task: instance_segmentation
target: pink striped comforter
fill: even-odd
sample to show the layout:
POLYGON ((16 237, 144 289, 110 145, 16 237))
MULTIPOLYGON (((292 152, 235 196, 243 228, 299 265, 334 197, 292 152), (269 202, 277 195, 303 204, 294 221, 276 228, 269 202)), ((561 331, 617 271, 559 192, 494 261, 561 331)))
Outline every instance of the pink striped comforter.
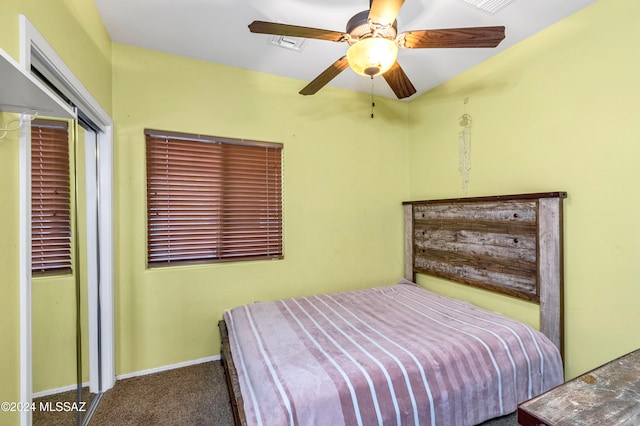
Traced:
POLYGON ((397 285, 325 295, 251 304, 225 312, 233 358, 237 368, 248 424, 273 426, 286 425, 474 425, 490 418, 513 412, 519 404, 563 382, 561 358, 554 345, 542 334, 521 323, 498 314, 482 310, 470 304, 437 295, 404 280, 397 285))

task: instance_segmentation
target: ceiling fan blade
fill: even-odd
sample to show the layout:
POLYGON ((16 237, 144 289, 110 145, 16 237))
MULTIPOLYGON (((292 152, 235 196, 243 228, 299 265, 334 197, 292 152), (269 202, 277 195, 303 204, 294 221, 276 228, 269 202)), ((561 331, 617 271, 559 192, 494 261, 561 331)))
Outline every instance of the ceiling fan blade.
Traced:
POLYGON ((491 26, 489 27, 482 27, 460 28, 429 30, 408 31, 401 33, 399 37, 401 46, 407 48, 471 48, 496 47, 505 37, 505 26, 491 26))
POLYGON ((346 68, 348 67, 348 62, 346 56, 343 56, 335 62, 319 75, 299 92, 300 94, 305 95, 313 95, 328 83, 339 74, 346 68))
POLYGON ((384 25, 388 25, 393 24, 405 0, 372 0, 368 17, 369 20, 374 23, 384 25))
POLYGON ((382 75, 396 95, 398 99, 406 98, 416 93, 416 90, 406 74, 397 61, 396 61, 392 67, 382 75))
POLYGON ((344 41, 344 34, 336 31, 291 25, 261 21, 254 21, 248 26, 250 31, 254 33, 269 34, 276 35, 297 37, 317 39, 333 41, 344 41))

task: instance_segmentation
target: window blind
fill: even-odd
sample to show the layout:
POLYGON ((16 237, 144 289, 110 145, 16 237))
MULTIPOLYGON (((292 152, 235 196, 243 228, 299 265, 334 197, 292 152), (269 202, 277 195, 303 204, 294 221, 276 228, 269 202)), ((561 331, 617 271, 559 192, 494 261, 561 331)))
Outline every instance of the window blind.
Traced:
POLYGON ((282 145, 278 144, 150 130, 145 130, 147 170, 147 260, 149 266, 165 266, 171 264, 212 262, 272 258, 282 258, 282 145))
POLYGON ((72 271, 71 254, 70 186, 69 167, 69 138, 67 122, 37 119, 31 122, 31 170, 32 274, 59 273, 68 273, 72 271))

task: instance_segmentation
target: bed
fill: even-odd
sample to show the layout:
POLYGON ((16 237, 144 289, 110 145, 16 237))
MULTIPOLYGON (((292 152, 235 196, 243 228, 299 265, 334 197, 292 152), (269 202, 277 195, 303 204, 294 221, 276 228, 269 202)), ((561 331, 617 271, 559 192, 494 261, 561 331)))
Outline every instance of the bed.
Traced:
POLYGON ((388 285, 339 293, 249 304, 226 311, 219 324, 222 340, 222 356, 236 425, 418 425, 472 425, 516 411, 517 405, 563 382, 562 358, 562 202, 565 192, 405 202, 405 279, 388 285), (539 303, 541 332, 515 320, 464 302, 438 295, 415 284, 416 274, 426 274, 539 303))

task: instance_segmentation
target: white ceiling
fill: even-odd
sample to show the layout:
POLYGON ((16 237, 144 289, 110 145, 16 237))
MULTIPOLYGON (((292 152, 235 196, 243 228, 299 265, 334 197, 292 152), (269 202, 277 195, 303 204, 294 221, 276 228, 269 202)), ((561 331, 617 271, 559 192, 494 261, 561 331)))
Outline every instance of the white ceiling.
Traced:
MULTIPOLYGON (((272 36, 251 33, 246 26, 256 19, 344 32, 347 22, 353 15, 368 8, 369 0, 94 0, 111 38, 115 42, 281 76, 300 79, 300 90, 346 52, 348 44, 312 39, 306 40, 300 53, 269 44, 272 36)), ((435 49, 401 49, 398 61, 418 91, 412 99, 493 55, 511 46, 596 1, 592 0, 515 0, 492 16, 460 0, 406 0, 397 18, 398 31, 502 25, 506 27, 506 37, 497 48, 435 49)), ((328 85, 371 94, 371 81, 347 68, 328 85)), ((396 98, 382 77, 375 77, 374 89, 375 95, 396 98)))

